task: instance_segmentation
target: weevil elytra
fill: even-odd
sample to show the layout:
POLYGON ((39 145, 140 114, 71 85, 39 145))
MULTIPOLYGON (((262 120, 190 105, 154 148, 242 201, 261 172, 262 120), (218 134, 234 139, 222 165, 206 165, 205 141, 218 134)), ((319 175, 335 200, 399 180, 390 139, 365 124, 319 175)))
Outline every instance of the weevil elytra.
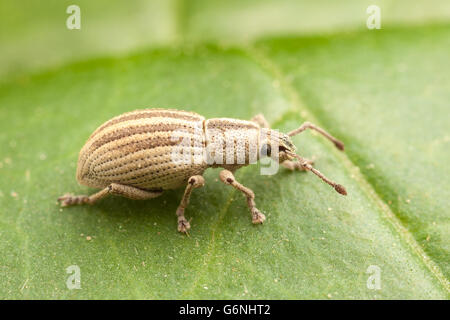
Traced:
POLYGON ((66 194, 58 199, 62 206, 85 204, 92 204, 110 194, 118 195, 137 200, 144 200, 158 197, 166 190, 185 186, 184 194, 176 212, 178 219, 178 231, 185 233, 191 227, 184 214, 193 189, 203 186, 205 181, 202 175, 208 167, 222 167, 219 177, 222 182, 239 190, 246 198, 254 224, 262 224, 266 217, 256 208, 254 192, 237 181, 233 174, 238 169, 253 163, 265 157, 270 157, 277 163, 293 171, 297 169, 310 171, 343 195, 347 194, 344 187, 330 180, 312 166, 312 161, 295 154, 296 149, 290 138, 308 129, 315 130, 333 142, 338 149, 343 150, 345 145, 324 130, 308 122, 304 123, 297 129, 285 134, 269 128, 268 123, 261 113, 248 121, 226 118, 206 119, 202 116, 193 112, 168 109, 146 109, 126 113, 109 120, 94 131, 80 152, 78 162, 76 178, 80 184, 103 190, 89 196, 85 195, 74 196, 66 194))

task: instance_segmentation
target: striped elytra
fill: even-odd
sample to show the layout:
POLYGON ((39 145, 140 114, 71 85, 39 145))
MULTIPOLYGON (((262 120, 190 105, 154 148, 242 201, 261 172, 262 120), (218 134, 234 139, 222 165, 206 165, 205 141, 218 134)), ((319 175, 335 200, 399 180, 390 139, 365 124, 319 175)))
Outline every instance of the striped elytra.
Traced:
POLYGON ((205 120, 204 117, 193 112, 164 109, 146 109, 126 113, 109 120, 94 131, 80 152, 77 171, 77 179, 80 184, 102 189, 112 183, 127 185, 146 190, 161 190, 178 188, 185 185, 190 176, 201 175, 209 167, 218 166, 217 162, 211 163, 210 158, 221 159, 224 168, 230 161, 236 164, 238 159, 245 165, 250 163, 249 148, 257 147, 260 128, 255 122, 224 118, 220 118, 205 120), (200 156, 201 161, 181 162, 175 162, 172 155, 181 148, 184 155, 200 156), (224 142, 219 149, 216 145, 220 139, 224 139, 234 132, 236 139, 230 150, 224 142), (189 145, 181 144, 180 141, 190 141, 189 145), (222 154, 218 155, 217 149, 223 150, 222 154))

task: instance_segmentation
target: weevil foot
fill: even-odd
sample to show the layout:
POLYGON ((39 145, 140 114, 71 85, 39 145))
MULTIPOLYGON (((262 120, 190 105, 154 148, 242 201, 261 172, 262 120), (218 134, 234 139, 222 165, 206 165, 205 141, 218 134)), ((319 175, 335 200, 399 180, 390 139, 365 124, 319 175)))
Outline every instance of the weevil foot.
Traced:
POLYGON ((187 232, 190 228, 190 224, 184 217, 180 217, 178 220, 178 231, 182 233, 187 233, 187 232))
POLYGON ((251 211, 252 213, 252 223, 255 224, 262 224, 266 219, 265 215, 258 210, 259 209, 254 208, 253 207, 251 211))
POLYGON ((89 202, 89 197, 87 196, 82 195, 76 196, 68 194, 65 194, 57 199, 61 204, 62 207, 68 207, 66 206, 76 205, 85 204, 89 202))

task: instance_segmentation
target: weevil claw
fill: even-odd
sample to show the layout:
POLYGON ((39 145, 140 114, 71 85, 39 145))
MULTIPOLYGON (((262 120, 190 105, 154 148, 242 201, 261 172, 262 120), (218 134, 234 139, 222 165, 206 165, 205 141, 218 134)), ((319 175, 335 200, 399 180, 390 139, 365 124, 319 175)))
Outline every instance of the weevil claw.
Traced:
POLYGON ((88 203, 89 199, 89 197, 85 196, 76 196, 69 194, 65 194, 57 199, 61 204, 62 207, 67 207, 73 205, 77 205, 81 204, 88 203))
POLYGON ((187 232, 190 228, 190 223, 185 219, 178 221, 178 231, 182 233, 187 233, 187 232))
POLYGON ((266 219, 265 215, 258 210, 259 209, 253 208, 252 211, 252 223, 255 224, 262 224, 266 219))

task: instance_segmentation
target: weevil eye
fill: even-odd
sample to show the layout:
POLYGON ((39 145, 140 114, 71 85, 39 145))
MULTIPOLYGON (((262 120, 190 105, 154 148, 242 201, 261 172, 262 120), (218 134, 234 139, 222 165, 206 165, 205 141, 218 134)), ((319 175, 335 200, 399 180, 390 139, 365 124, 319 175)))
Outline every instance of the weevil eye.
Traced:
POLYGON ((260 153, 263 156, 269 156, 270 158, 271 154, 271 145, 266 143, 264 144, 263 144, 261 148, 260 153))

